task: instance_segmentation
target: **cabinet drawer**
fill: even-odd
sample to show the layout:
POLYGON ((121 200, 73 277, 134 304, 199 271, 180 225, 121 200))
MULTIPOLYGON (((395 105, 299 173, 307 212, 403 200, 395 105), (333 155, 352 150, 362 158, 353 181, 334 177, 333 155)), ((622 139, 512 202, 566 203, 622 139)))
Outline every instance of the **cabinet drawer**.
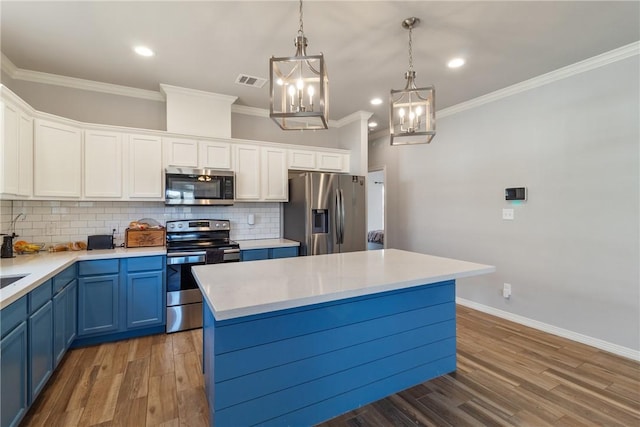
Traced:
POLYGON ((19 324, 26 320, 28 314, 27 309, 27 296, 25 295, 0 311, 0 329, 2 338, 19 324))
POLYGON ((127 259, 128 264, 127 271, 130 272, 143 271, 162 270, 165 263, 165 259, 164 256, 151 256, 147 257, 141 257, 131 258, 127 259))
POLYGON ((241 251, 241 261, 264 260, 269 258, 269 250, 265 248, 266 249, 259 249, 245 250, 241 251))
POLYGON ((119 273, 119 259, 113 259, 111 260, 81 261, 78 266, 78 275, 83 276, 104 274, 119 273))
POLYGON ((48 280, 42 284, 37 288, 29 293, 29 314, 32 314, 50 300, 52 296, 52 280, 48 280))
POLYGON ((273 248, 272 251, 271 258, 275 258, 274 259, 278 258, 297 257, 298 255, 298 247, 282 247, 278 248, 273 248))
POLYGON ((75 263, 57 275, 53 279, 53 295, 57 294, 61 290, 69 283, 76 278, 76 267, 75 263))

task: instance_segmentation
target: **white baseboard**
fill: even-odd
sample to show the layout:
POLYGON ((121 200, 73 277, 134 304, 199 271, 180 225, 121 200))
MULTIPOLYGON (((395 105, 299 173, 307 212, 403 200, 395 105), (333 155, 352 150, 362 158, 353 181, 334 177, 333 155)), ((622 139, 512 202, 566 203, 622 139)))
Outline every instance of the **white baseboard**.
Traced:
POLYGON ((629 348, 561 328, 495 308, 457 297, 456 298, 456 303, 461 305, 467 307, 530 327, 555 335, 588 345, 635 361, 640 361, 640 351, 629 348))

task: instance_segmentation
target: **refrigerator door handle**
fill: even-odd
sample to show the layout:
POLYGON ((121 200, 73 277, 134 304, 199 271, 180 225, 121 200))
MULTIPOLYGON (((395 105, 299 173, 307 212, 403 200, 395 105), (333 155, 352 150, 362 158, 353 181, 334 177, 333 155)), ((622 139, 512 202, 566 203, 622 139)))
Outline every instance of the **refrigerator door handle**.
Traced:
POLYGON ((341 219, 340 214, 340 190, 336 188, 335 193, 335 199, 334 214, 335 230, 336 240, 336 244, 341 244, 341 234, 340 236, 341 228, 340 223, 341 219))
POLYGON ((342 189, 340 189, 340 240, 340 244, 344 244, 344 236, 345 214, 344 197, 342 189))

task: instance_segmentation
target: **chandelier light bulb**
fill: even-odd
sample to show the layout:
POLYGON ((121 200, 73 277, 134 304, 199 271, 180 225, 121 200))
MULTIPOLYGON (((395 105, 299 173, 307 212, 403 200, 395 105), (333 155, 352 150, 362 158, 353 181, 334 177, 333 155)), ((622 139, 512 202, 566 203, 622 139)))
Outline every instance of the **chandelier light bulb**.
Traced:
POLYGON ((280 78, 278 79, 277 79, 276 83, 280 86, 282 86, 284 83, 282 79, 280 78))
POLYGON ((297 82, 297 87, 300 91, 301 90, 304 88, 304 83, 302 79, 298 79, 297 82))
POLYGON ((405 112, 403 108, 399 109, 399 116, 402 118, 404 118, 405 114, 405 112))

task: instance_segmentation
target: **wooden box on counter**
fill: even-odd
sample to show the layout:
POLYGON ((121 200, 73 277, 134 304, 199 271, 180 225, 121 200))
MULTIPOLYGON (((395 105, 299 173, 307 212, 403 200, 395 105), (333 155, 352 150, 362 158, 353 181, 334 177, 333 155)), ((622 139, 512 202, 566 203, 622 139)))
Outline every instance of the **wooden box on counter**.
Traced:
POLYGON ((126 248, 145 247, 164 246, 166 241, 166 233, 165 229, 139 230, 131 229, 127 228, 125 232, 125 238, 124 242, 126 248))

